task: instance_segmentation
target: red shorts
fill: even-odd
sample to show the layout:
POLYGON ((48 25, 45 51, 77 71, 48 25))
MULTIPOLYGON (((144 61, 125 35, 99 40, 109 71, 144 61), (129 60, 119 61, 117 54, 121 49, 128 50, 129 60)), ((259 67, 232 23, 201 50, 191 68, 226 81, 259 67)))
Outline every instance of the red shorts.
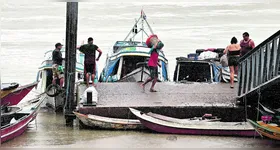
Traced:
POLYGON ((96 64, 89 64, 85 63, 84 66, 84 73, 87 74, 87 73, 94 74, 96 73, 96 64))

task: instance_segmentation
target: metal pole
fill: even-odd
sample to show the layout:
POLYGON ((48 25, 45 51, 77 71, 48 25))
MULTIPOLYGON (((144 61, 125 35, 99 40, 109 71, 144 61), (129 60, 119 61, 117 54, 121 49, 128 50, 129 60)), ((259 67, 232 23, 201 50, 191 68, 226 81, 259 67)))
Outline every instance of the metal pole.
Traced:
POLYGON ((66 124, 72 126, 75 115, 71 112, 74 110, 75 88, 75 82, 76 62, 76 50, 77 44, 76 46, 77 40, 77 33, 78 13, 78 2, 67 2, 66 19, 66 69, 65 73, 66 77, 66 101, 64 113, 65 114, 66 124))

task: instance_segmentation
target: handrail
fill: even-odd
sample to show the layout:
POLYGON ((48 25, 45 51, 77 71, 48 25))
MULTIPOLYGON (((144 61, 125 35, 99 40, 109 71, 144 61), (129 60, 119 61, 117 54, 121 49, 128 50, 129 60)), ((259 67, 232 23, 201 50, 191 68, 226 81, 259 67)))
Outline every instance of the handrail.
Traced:
POLYGON ((271 81, 271 82, 275 82, 274 79, 280 77, 280 30, 279 30, 252 50, 247 53, 247 54, 240 58, 239 63, 238 81, 239 83, 238 96, 241 97, 258 89, 263 86, 267 83, 271 81))

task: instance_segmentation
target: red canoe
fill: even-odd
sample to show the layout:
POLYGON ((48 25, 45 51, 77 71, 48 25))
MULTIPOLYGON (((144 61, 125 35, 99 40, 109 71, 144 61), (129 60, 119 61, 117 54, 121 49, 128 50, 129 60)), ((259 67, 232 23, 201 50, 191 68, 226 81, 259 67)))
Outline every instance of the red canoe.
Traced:
POLYGON ((194 121, 188 121, 180 123, 181 122, 173 122, 173 121, 156 118, 148 115, 135 109, 129 108, 132 113, 139 119, 143 126, 154 131, 162 133, 175 134, 196 135, 203 135, 236 136, 242 136, 253 137, 257 135, 253 127, 251 127, 249 123, 241 122, 216 122, 194 121))
POLYGON ((17 112, 14 117, 16 121, 14 122, 10 122, 10 123, 6 125, 1 127, 1 143, 2 143, 15 138, 22 134, 26 130, 29 123, 35 119, 37 115, 41 105, 44 99, 43 99, 33 102, 29 102, 29 104, 28 105, 23 107, 21 111, 17 112))
POLYGON ((1 96, 0 94, 1 99, 1 103, 2 107, 4 105, 10 106, 12 105, 16 105, 33 89, 38 83, 39 82, 36 82, 26 85, 18 87, 14 89, 10 89, 4 90, 6 89, 1 89, 1 96))

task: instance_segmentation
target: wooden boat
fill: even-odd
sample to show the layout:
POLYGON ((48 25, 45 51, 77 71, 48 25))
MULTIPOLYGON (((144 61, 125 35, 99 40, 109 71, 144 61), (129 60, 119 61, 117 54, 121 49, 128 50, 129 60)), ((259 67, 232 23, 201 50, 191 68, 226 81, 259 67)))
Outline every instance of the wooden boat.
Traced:
MULTIPOLYGON (((220 59, 223 55, 224 48, 208 48, 206 49, 198 49, 197 48, 196 53, 190 53, 187 58, 185 57, 177 57, 176 60, 176 64, 173 76, 173 81, 178 83, 199 82, 205 82, 209 83, 218 82, 230 82, 230 72, 229 67, 222 67, 222 64, 220 63, 220 59), (214 53, 212 54, 216 54, 216 58, 199 58, 201 54, 209 52, 210 51, 214 53)), ((234 81, 236 82, 238 81, 237 76, 238 75, 234 75, 234 81)))
POLYGON ((32 89, 39 83, 37 82, 33 82, 33 83, 22 86, 15 88, 10 87, 13 86, 10 84, 1 84, 1 87, 4 85, 4 88, 1 88, 1 105, 8 105, 6 106, 17 105, 32 89))
POLYGON ((267 124, 262 121, 253 121, 249 119, 247 119, 247 120, 255 129, 260 135, 276 140, 280 140, 280 129, 279 125, 272 123, 274 124, 267 124))
POLYGON ((218 118, 215 116, 213 116, 207 117, 206 113, 205 115, 201 117, 197 117, 184 119, 180 119, 166 116, 150 112, 146 114, 146 115, 162 120, 170 122, 179 123, 183 123, 181 124, 188 123, 197 121, 202 122, 209 122, 220 121, 221 119, 222 118, 218 118))
MULTIPOLYGON (((104 68, 102 70, 99 80, 99 82, 142 82, 150 76, 150 72, 146 64, 147 60, 150 56, 150 49, 145 42, 148 37, 154 33, 149 23, 143 10, 142 10, 140 16, 132 27, 125 39, 120 41, 116 41, 113 47, 109 50, 104 68)), ((158 59, 162 67, 158 67, 158 81, 161 82, 169 81, 168 70, 169 70, 168 65, 168 60, 165 56, 164 52, 160 50, 158 59)))
POLYGON ((32 101, 28 102, 25 106, 24 105, 20 111, 15 113, 14 116, 15 121, 13 123, 12 121, 9 123, 3 126, 1 126, 1 143, 2 143, 15 138, 21 135, 26 130, 29 123, 35 119, 37 115, 40 108, 40 106, 43 101, 43 99, 41 100, 32 101))
POLYGON ((77 112, 74 112, 74 113, 81 122, 85 125, 89 127, 104 129, 108 129, 125 130, 142 129, 144 128, 140 122, 139 120, 123 119, 111 118, 107 117, 103 117, 95 115, 87 115, 81 114, 77 112))
POLYGON ((246 137, 254 136, 256 135, 253 127, 248 124, 244 122, 207 122, 191 121, 187 123, 183 123, 173 122, 162 120, 148 115, 140 111, 130 108, 129 108, 132 113, 136 116, 137 116, 140 121, 145 127, 157 132, 163 133, 176 134, 200 135, 212 135, 233 136, 248 136, 246 137))
POLYGON ((21 109, 20 107, 16 107, 15 105, 15 107, 1 106, 1 126, 4 126, 10 123, 11 120, 15 117, 16 113, 20 111, 21 109))

